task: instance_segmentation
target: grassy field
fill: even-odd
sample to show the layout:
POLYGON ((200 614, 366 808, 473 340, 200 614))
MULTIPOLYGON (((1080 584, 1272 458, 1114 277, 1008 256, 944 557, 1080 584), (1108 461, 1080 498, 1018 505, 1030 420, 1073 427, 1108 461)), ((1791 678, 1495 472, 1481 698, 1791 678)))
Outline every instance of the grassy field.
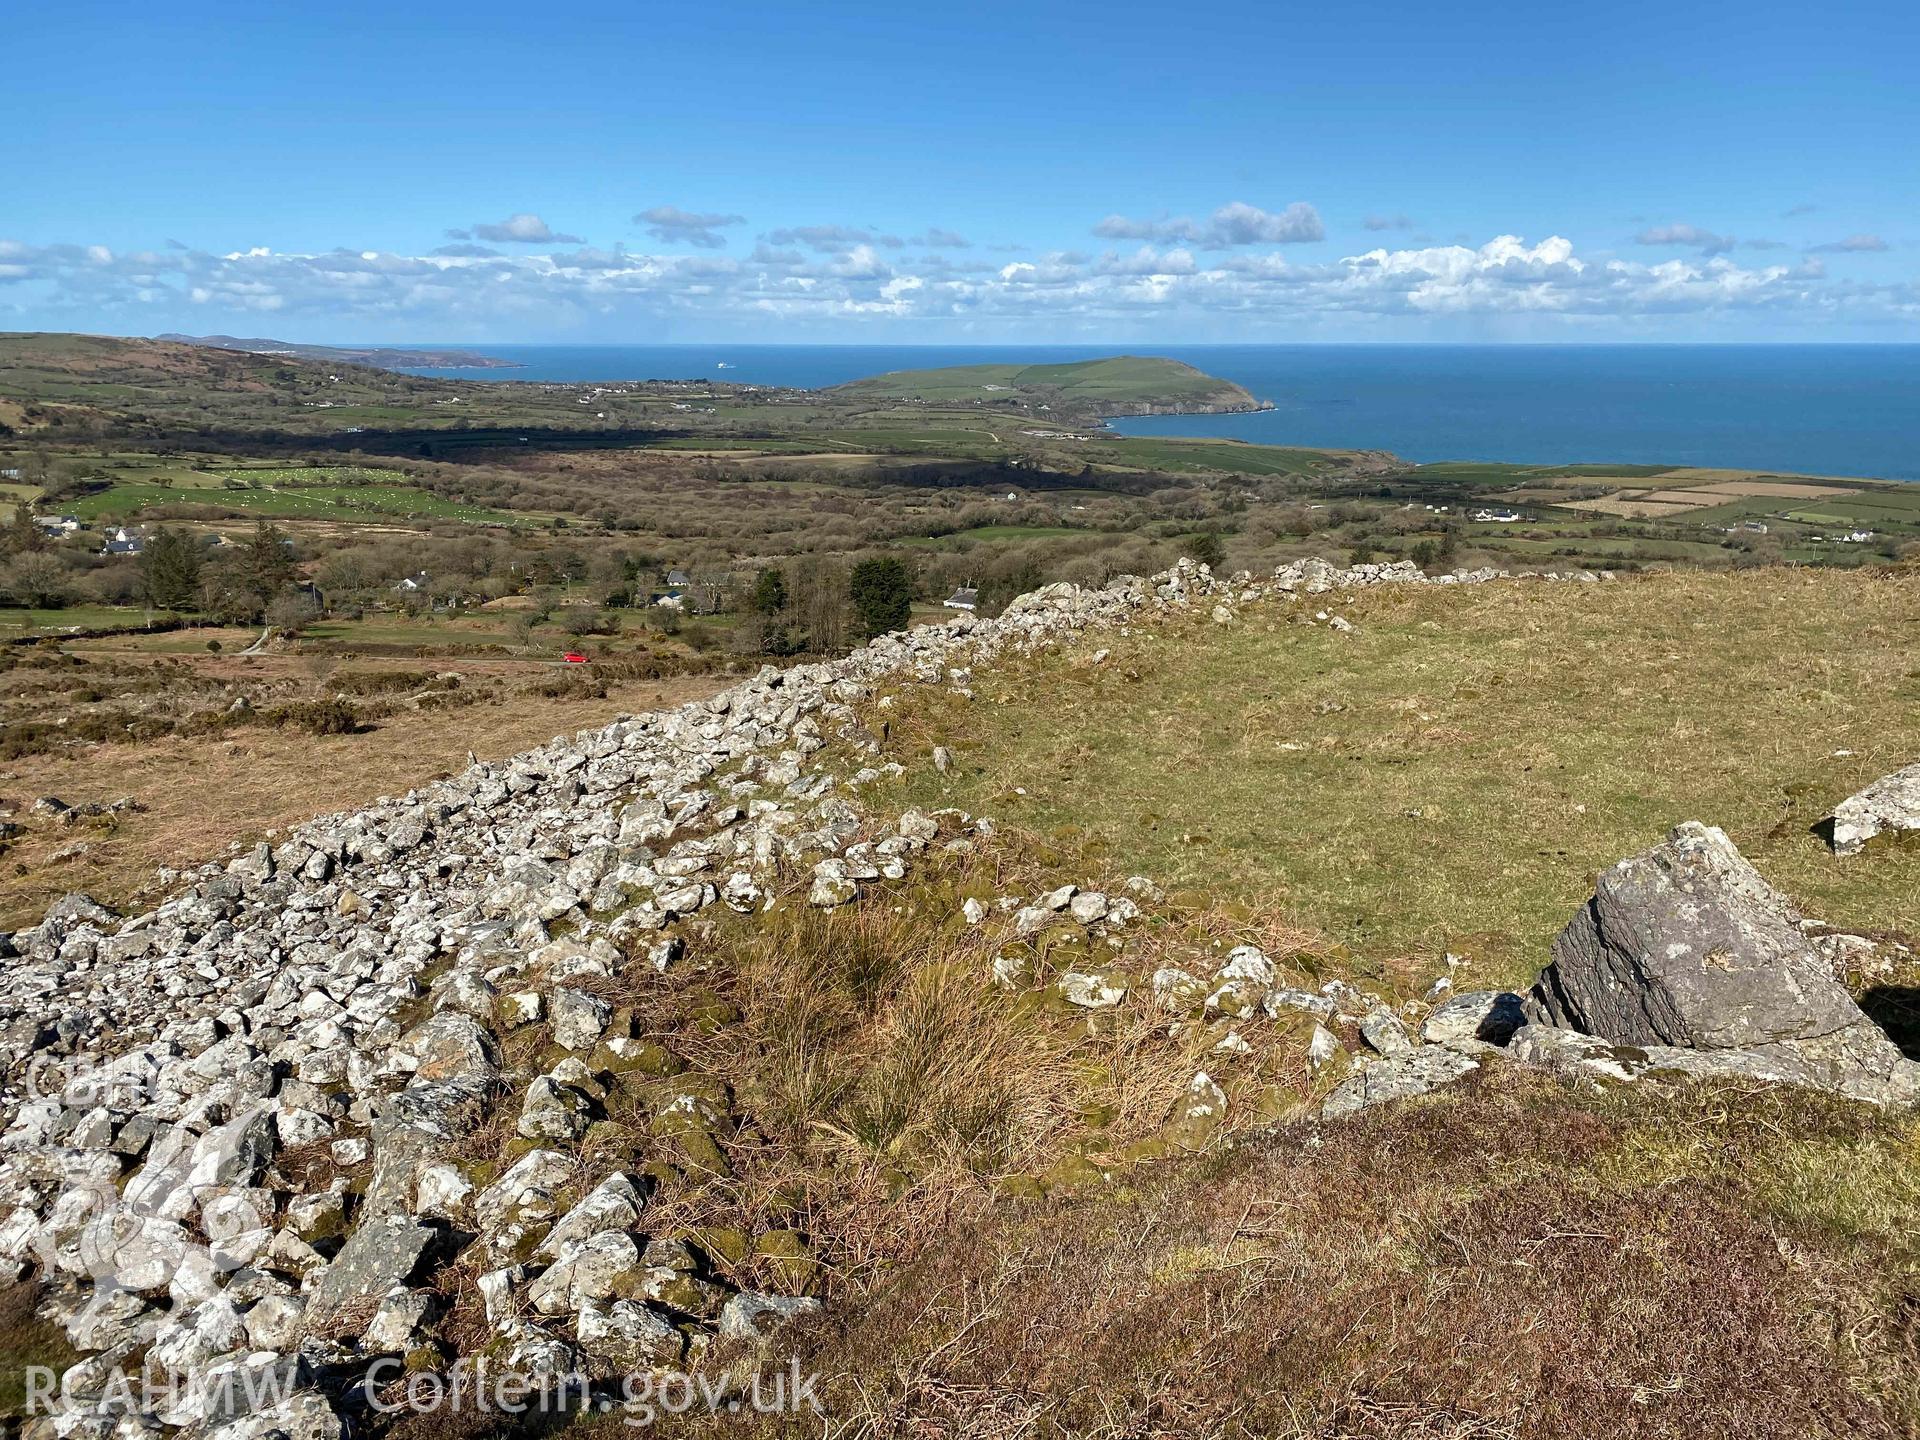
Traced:
POLYGON ((1101 438, 1083 448, 1092 458, 1104 459, 1116 464, 1181 472, 1212 471, 1259 475, 1308 476, 1326 471, 1340 452, 1248 444, 1231 440, 1143 437, 1101 438))
POLYGON ((1171 886, 1280 909, 1375 961, 1452 951, 1472 957, 1474 981, 1519 983, 1542 964, 1548 942, 1590 892, 1593 874, 1694 818, 1721 825, 1770 880, 1831 923, 1920 935, 1920 846, 1837 863, 1808 831, 1837 799, 1920 755, 1920 575, 1834 572, 1651 575, 1598 586, 1523 584, 1370 593, 1340 607, 1359 628, 1353 635, 1302 622, 1312 608, 1253 608, 1231 627, 1195 620, 1115 639, 1106 665, 1052 659, 983 676, 980 704, 917 699, 890 717, 896 752, 911 768, 902 803, 960 805, 1037 834, 1093 872, 1146 873, 1171 886), (962 764, 942 777, 924 762, 932 742, 954 746, 962 764))
POLYGON ((1053 391, 1096 406, 1106 403, 1221 404, 1252 404, 1252 397, 1236 385, 1211 377, 1185 363, 1152 357, 1126 356, 1050 365, 989 364, 894 372, 836 387, 829 394, 861 399, 907 399, 931 403, 988 401, 1018 397, 1037 390, 1053 391))
POLYGON ((111 629, 135 630, 145 628, 150 618, 169 619, 170 612, 155 612, 139 606, 72 605, 53 609, 16 607, 0 607, 0 638, 37 633, 54 633, 76 630, 111 629))
POLYGON ((435 519, 477 524, 513 525, 530 523, 530 517, 449 500, 412 485, 304 478, 328 474, 326 470, 248 472, 244 486, 226 482, 236 476, 209 476, 210 483, 180 485, 145 481, 117 482, 107 489, 66 503, 60 508, 84 521, 104 518, 131 519, 148 513, 183 506, 210 507, 242 515, 276 519, 372 520, 383 519, 435 519))

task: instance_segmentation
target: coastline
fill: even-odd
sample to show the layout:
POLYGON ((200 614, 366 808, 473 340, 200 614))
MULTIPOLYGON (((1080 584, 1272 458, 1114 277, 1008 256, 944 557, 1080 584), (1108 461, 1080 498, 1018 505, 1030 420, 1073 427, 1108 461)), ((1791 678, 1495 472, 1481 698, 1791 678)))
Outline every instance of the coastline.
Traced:
MULTIPOLYGON (((1920 451, 1911 444, 1911 418, 1920 393, 1920 344, 1741 345, 1603 345, 1167 345, 1153 349, 1262 396, 1261 410, 1199 415, 1108 414, 1113 433, 1222 439, 1312 449, 1386 449, 1419 464, 1469 461, 1534 466, 1592 463, 1733 469, 1902 482, 1920 481, 1920 451)), ((526 367, 492 376, 446 370, 447 378, 582 384, 669 374, 714 379, 714 361, 726 360, 729 381, 814 390, 890 371, 1001 360, 1049 363, 1111 355, 1127 346, 763 345, 723 342, 713 344, 500 346, 498 354, 526 367)))

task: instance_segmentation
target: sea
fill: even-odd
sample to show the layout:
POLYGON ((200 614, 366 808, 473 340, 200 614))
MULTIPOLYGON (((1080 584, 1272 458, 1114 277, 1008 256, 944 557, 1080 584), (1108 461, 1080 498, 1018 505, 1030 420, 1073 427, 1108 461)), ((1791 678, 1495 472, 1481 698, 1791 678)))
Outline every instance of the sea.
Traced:
POLYGON ((1704 466, 1920 481, 1920 345, 1366 345, 1044 346, 720 345, 460 345, 520 365, 514 370, 428 370, 413 373, 513 381, 595 381, 702 378, 813 389, 888 371, 989 362, 1052 363, 1122 353, 1165 355, 1238 383, 1274 408, 1253 414, 1116 419, 1111 428, 1126 434, 1230 437, 1255 443, 1388 450, 1415 462, 1483 460, 1528 464, 1611 463, 1704 466))

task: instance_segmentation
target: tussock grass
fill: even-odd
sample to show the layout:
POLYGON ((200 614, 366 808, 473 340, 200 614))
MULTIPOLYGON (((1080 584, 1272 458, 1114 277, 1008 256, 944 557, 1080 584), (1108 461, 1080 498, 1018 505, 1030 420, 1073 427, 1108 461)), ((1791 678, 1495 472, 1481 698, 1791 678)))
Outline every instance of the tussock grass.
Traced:
POLYGON ((913 772, 888 803, 962 806, 1035 834, 1077 863, 1145 872, 1169 886, 1276 909, 1379 965, 1412 957, 1429 969, 1447 949, 1470 957, 1469 982, 1511 985, 1531 977, 1553 935, 1589 893, 1594 874, 1694 817, 1723 827, 1765 875, 1817 916, 1839 926, 1920 936, 1920 847, 1890 847, 1854 862, 1835 862, 1809 830, 1835 801, 1920 755, 1920 579, 1908 573, 1771 572, 1638 576, 1599 586, 1521 583, 1439 590, 1395 589, 1250 608, 1230 627, 1199 618, 1086 641, 1081 652, 983 669, 974 702, 911 692, 886 716, 890 753, 913 772), (1306 622, 1317 608, 1337 608, 1360 628, 1349 636, 1306 622), (961 763, 944 777, 927 763, 933 743, 952 746, 961 763), (1098 668, 1084 658, 1097 644, 1113 652, 1098 668))
MULTIPOLYGON (((633 1015, 638 1033, 677 1057, 687 1073, 651 1086, 657 1096, 693 1078, 730 1098, 731 1120, 716 1133, 729 1174, 677 1161, 648 1222, 654 1230, 798 1231, 827 1269, 819 1283, 836 1296, 858 1295, 891 1267, 915 1257, 945 1229, 984 1212, 1007 1191, 1065 1193, 1104 1182, 1179 1149, 1166 1126, 1197 1069, 1212 1072, 1232 1097, 1228 1130, 1243 1130, 1301 1104, 1314 1085, 1303 1062, 1305 1035, 1264 1021, 1247 1031, 1257 1053, 1234 1060, 1210 1054, 1215 1031, 1174 1034, 1147 998, 1145 979, 1164 954, 1206 952, 1212 915, 1092 954, 1058 935, 1016 943, 1008 915, 970 928, 959 914, 965 897, 1034 892, 1043 869, 1012 846, 992 845, 969 855, 926 855, 906 882, 877 888, 859 904, 823 913, 789 893, 770 909, 705 925, 686 967, 663 976, 637 964, 596 991, 633 1015), (1090 1015, 1047 999, 1043 987, 1059 969, 1095 963, 1133 978, 1136 994, 1120 1009, 1090 1015), (993 956, 1009 946, 1030 960, 1031 985, 1011 991, 993 984, 993 956)), ((606 1123, 589 1136, 589 1172, 662 1152, 647 1134, 647 1106, 613 1100, 606 1123)), ((718 1265, 734 1283, 777 1284, 777 1267, 752 1256, 718 1265)))

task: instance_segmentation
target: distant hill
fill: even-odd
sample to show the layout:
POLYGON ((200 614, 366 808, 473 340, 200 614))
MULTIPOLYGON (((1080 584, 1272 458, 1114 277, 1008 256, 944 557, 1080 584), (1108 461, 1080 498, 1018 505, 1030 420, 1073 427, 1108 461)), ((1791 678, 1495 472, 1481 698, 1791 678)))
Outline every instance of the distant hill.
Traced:
POLYGON ((346 347, 305 344, 265 338, 241 338, 223 335, 199 336, 170 333, 154 337, 161 341, 272 356, 282 356, 323 362, 366 365, 389 369, 442 368, 498 369, 520 368, 518 363, 468 350, 376 347, 346 347))
POLYGON ((999 405, 1027 409, 1045 406, 1086 415, 1120 415, 1240 412, 1265 408, 1253 395, 1234 383, 1214 377, 1186 363, 1159 357, 1119 356, 1086 361, 1044 365, 990 364, 892 372, 836 387, 826 393, 862 399, 915 401, 920 403, 999 405))
POLYGON ((85 432, 141 434, 184 424, 243 430, 335 431, 400 409, 451 424, 452 412, 438 402, 471 393, 472 383, 411 375, 377 366, 169 340, 38 332, 0 333, 0 401, 13 417, 0 422, 20 431, 75 435, 85 432))

